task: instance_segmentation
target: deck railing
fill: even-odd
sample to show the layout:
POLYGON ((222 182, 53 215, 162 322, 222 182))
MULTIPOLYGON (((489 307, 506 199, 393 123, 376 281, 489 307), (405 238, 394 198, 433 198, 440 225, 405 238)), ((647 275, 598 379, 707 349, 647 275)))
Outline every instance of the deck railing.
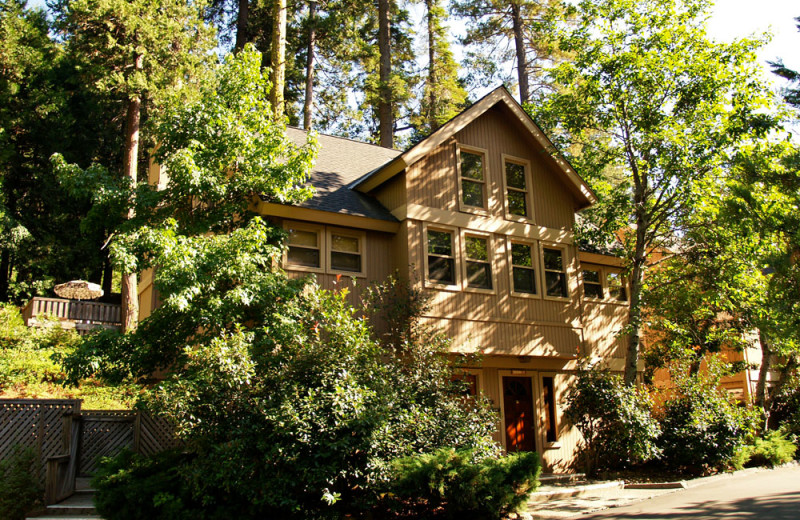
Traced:
POLYGON ((121 325, 121 306, 117 304, 71 300, 56 298, 35 297, 22 309, 22 315, 26 325, 30 325, 30 321, 38 316, 48 315, 61 320, 68 320, 77 323, 111 325, 121 325))

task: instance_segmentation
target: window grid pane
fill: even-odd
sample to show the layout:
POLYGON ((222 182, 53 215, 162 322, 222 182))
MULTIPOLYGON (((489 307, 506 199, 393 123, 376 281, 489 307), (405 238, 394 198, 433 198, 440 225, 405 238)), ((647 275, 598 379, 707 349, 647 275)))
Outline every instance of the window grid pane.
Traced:
POLYGON ((564 269, 563 252, 559 249, 544 248, 543 253, 545 269, 545 288, 548 296, 561 297, 567 297, 567 291, 566 276, 564 269))
POLYGON ((464 205, 484 208, 484 187, 483 183, 462 179, 462 201, 464 205))
POLYGON ((451 285, 455 285, 455 260, 453 254, 453 236, 451 232, 431 230, 428 230, 427 234, 428 246, 428 280, 437 283, 451 285))
POLYGON ((536 271, 533 267, 533 249, 531 245, 518 243, 511 243, 512 263, 512 270, 513 288, 514 292, 530 294, 536 294, 536 271))
POLYGON ((484 180, 483 167, 483 155, 472 153, 464 151, 460 151, 461 163, 461 177, 482 181, 484 180))
POLYGON ((360 253, 360 240, 356 237, 331 234, 331 249, 334 251, 338 251, 352 253, 360 253))

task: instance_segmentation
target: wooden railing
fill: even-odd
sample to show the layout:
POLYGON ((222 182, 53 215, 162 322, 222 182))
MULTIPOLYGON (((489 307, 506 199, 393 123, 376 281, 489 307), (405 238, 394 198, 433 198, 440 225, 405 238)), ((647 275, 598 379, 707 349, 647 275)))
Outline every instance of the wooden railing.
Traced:
POLYGON ((35 297, 22 309, 22 315, 26 325, 30 325, 30 321, 38 316, 48 315, 61 320, 67 320, 79 323, 113 325, 121 325, 121 306, 116 304, 71 300, 56 298, 35 297))

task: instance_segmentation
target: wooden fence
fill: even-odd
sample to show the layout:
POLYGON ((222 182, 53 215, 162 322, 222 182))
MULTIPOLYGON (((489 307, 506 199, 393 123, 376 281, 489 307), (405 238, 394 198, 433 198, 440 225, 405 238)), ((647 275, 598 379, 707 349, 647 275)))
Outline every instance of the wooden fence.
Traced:
POLYGON ((90 476, 97 470, 101 457, 115 455, 125 447, 136 453, 150 455, 179 445, 170 424, 166 421, 143 412, 126 410, 80 410, 81 400, 14 400, 0 399, 0 460, 8 457, 17 446, 34 449, 39 461, 39 476, 45 486, 47 503, 55 503, 72 494, 76 476, 90 476))
POLYGON ((35 297, 22 309, 22 315, 26 325, 31 325, 32 320, 39 316, 49 315, 60 320, 68 320, 76 323, 118 326, 121 325, 121 306, 117 304, 72 300, 56 298, 35 297))

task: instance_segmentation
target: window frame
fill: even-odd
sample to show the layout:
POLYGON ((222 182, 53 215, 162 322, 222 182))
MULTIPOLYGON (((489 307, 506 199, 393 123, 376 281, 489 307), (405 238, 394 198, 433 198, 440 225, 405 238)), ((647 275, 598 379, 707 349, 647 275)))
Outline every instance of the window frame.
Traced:
POLYGON ((489 192, 491 184, 489 181, 488 150, 482 148, 456 143, 455 149, 456 157, 456 178, 458 198, 458 205, 459 211, 464 212, 482 215, 489 215, 489 208, 491 196, 489 192), (461 154, 463 152, 481 156, 483 167, 483 181, 477 181, 471 178, 462 176, 461 165, 461 154), (464 203, 463 196, 462 181, 465 179, 469 182, 482 182, 483 186, 483 207, 473 206, 464 203))
POLYGON ((506 252, 508 267, 510 292, 512 296, 518 297, 542 299, 542 295, 540 275, 540 264, 537 260, 539 257, 538 246, 538 242, 534 240, 528 240, 511 236, 507 236, 506 243, 506 252), (512 248, 514 243, 531 246, 531 268, 534 272, 534 280, 536 284, 536 292, 532 293, 515 291, 514 278, 513 252, 512 248))
POLYGON ((604 279, 606 299, 608 302, 623 305, 629 305, 630 291, 627 277, 623 275, 622 270, 604 268, 605 274, 603 278, 604 279), (611 285, 608 280, 608 274, 613 274, 617 275, 620 282, 619 286, 625 291, 626 298, 623 300, 612 296, 611 289, 611 285))
MULTIPOLYGON (((606 281, 606 271, 604 267, 599 266, 586 268, 581 265, 581 280, 583 287, 583 296, 586 300, 601 302, 607 300, 606 281), (601 297, 591 296, 588 295, 585 288, 587 283, 585 279, 584 273, 589 270, 598 272, 602 296, 601 297)), ((593 284, 597 286, 597 282, 589 282, 593 284)))
POLYGON ((622 269, 615 267, 611 267, 603 265, 592 264, 588 269, 581 265, 581 281, 582 289, 581 293, 584 299, 591 302, 608 304, 623 305, 629 305, 630 292, 627 277, 623 275, 622 269), (600 272, 600 277, 603 294, 602 298, 593 297, 586 294, 585 287, 586 282, 583 273, 586 270, 594 270, 600 272), (611 286, 608 280, 609 274, 618 274, 621 281, 621 286, 626 290, 626 299, 622 300, 612 297, 610 290, 611 286))
POLYGON ((532 175, 531 162, 526 159, 506 154, 501 154, 502 170, 502 179, 505 217, 508 220, 530 223, 534 223, 534 208, 532 192, 532 175), (510 204, 508 194, 510 189, 519 192, 519 188, 509 188, 507 181, 506 166, 507 163, 517 164, 523 166, 524 170, 524 176, 526 185, 525 196, 527 211, 526 216, 516 215, 510 212, 510 204))
POLYGON ((496 267, 496 263, 494 259, 493 238, 491 233, 477 231, 461 228, 459 233, 460 237, 460 243, 462 248, 460 256, 462 261, 460 266, 462 283, 464 291, 488 294, 496 294, 497 286, 496 267), (491 288, 470 287, 468 279, 467 266, 469 260, 467 254, 467 237, 474 237, 486 240, 487 248, 487 262, 489 263, 491 288))
POLYGON ((542 298, 547 300, 558 301, 570 301, 573 293, 570 281, 570 258, 567 252, 567 246, 565 245, 547 242, 541 242, 539 247, 541 272, 540 277, 542 298), (545 266, 545 262, 544 255, 545 249, 549 249, 560 250, 562 255, 562 271, 564 274, 564 280, 566 292, 566 296, 554 296, 547 294, 547 289, 546 276, 547 270, 545 266))
POLYGON ((542 444, 545 450, 561 448, 561 443, 559 439, 559 424, 563 421, 560 421, 559 415, 557 382, 560 374, 553 372, 544 371, 539 373, 539 386, 538 390, 541 397, 541 404, 540 406, 541 414, 540 418, 541 422, 541 437, 542 444), (544 382, 545 378, 550 378, 552 381, 553 394, 551 398, 553 415, 549 417, 550 411, 545 400, 545 386, 544 382), (548 420, 551 420, 551 425, 555 436, 555 440, 548 440, 547 435, 548 432, 546 426, 548 420))
POLYGON ((428 224, 426 221, 423 225, 423 238, 422 242, 424 270, 424 286, 441 290, 456 291, 461 290, 461 272, 459 256, 460 251, 459 234, 458 228, 450 226, 435 224, 428 224), (433 231, 450 233, 452 240, 452 248, 454 283, 450 284, 439 283, 429 278, 429 262, 428 237, 429 231, 433 231))
POLYGON ((290 263, 288 259, 290 246, 288 238, 286 244, 282 259, 283 269, 289 271, 296 271, 316 273, 322 274, 326 273, 327 268, 326 259, 327 261, 326 234, 324 225, 314 224, 292 221, 283 221, 283 227, 288 233, 292 229, 317 233, 318 240, 318 247, 320 254, 320 263, 319 267, 313 267, 290 263))
POLYGON ((340 274, 344 276, 361 277, 366 277, 367 252, 366 249, 366 232, 363 231, 329 226, 325 226, 326 230, 326 259, 327 263, 326 270, 329 274, 340 274), (333 235, 358 239, 359 249, 359 255, 361 258, 361 268, 359 272, 336 269, 333 266, 332 253, 333 255, 333 235))

